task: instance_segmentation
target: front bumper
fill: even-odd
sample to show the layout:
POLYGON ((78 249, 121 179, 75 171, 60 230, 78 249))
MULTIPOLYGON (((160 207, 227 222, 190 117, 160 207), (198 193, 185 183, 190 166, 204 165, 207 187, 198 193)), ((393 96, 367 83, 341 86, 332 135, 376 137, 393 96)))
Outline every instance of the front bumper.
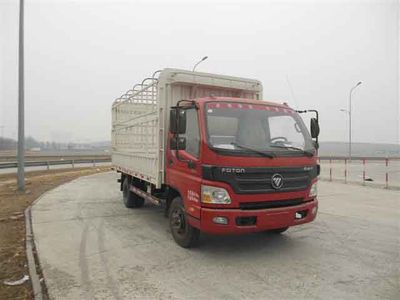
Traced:
POLYGON ((295 206, 266 209, 249 210, 233 209, 219 209, 201 208, 201 213, 200 230, 204 232, 215 234, 236 234, 262 231, 298 225, 310 222, 314 220, 316 216, 318 207, 318 203, 317 199, 312 199, 314 200, 295 206), (212 220, 216 217, 224 217, 228 219, 228 225, 217 224, 212 220))

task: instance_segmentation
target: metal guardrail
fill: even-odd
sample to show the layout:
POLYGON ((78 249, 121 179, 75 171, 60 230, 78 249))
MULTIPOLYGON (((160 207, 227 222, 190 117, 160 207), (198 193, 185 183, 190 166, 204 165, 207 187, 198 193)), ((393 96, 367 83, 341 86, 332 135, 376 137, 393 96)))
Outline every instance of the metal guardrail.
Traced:
MULTIPOLYGON (((62 165, 70 165, 73 167, 77 164, 92 163, 94 167, 97 163, 111 162, 111 158, 103 158, 101 159, 80 159, 60 160, 38 161, 26 161, 25 163, 25 167, 45 166, 48 170, 51 166, 62 165)), ((5 163, 0 163, 0 169, 17 168, 19 163, 15 162, 7 162, 5 163)))
MULTIPOLYGON (((378 161, 387 160, 391 160, 395 161, 396 160, 400 160, 400 156, 398 157, 384 157, 366 156, 352 156, 352 160, 356 161, 365 160, 378 161)), ((349 161, 349 157, 347 156, 319 156, 318 159, 321 160, 340 160, 344 161, 345 160, 349 161)))
POLYGON ((350 160, 348 157, 330 156, 323 156, 318 158, 321 165, 321 177, 330 181, 341 181, 345 183, 351 182, 360 183, 363 185, 369 185, 380 186, 386 188, 400 189, 400 157, 393 157, 389 158, 385 157, 354 157, 350 160))
MULTIPOLYGON (((347 157, 331 156, 322 156, 317 158, 322 166, 321 171, 321 177, 330 181, 341 181, 345 183, 352 182, 358 182, 364 185, 371 184, 389 188, 400 189, 400 158, 396 157, 392 158, 376 157, 352 157, 351 162, 347 157)), ((72 169, 77 164, 92 164, 96 167, 96 163, 102 163, 111 162, 111 158, 99 158, 97 159, 78 159, 58 160, 36 161, 25 161, 25 167, 45 166, 49 170, 50 166, 65 165, 71 165, 72 169)), ((18 162, 4 162, 0 164, 0 169, 18 168, 18 162)))

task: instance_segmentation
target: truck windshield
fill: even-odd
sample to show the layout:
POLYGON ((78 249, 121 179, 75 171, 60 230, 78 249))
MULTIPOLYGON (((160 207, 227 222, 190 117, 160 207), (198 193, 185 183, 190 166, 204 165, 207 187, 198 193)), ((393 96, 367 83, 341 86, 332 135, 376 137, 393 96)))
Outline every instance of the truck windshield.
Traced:
POLYGON ((208 142, 212 148, 232 152, 240 152, 253 153, 262 152, 276 154, 292 154, 296 152, 303 154, 312 154, 313 150, 313 145, 312 140, 300 116, 293 109, 263 105, 254 105, 241 103, 219 102, 211 102, 206 104, 206 118, 208 138, 208 142))

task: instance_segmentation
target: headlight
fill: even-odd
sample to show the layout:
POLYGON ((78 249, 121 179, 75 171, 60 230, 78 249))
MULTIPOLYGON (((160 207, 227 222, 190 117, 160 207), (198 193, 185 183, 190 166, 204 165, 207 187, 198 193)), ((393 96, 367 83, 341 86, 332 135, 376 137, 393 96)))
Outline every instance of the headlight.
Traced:
POLYGON ((202 185, 201 188, 201 201, 202 203, 215 204, 231 204, 231 199, 228 193, 225 189, 217 187, 202 185))
POLYGON ((317 182, 313 183, 310 189, 309 196, 310 197, 316 197, 317 195, 317 182))

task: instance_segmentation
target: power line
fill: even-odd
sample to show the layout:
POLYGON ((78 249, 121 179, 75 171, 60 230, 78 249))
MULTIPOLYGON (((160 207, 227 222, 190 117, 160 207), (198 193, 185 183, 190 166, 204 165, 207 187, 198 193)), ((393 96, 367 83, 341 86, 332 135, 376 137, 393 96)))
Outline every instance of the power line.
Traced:
POLYGON ((298 109, 299 109, 297 100, 295 96, 294 91, 290 82, 289 79, 288 75, 286 75, 286 79, 289 89, 291 93, 292 98, 295 104, 295 108, 298 109))

